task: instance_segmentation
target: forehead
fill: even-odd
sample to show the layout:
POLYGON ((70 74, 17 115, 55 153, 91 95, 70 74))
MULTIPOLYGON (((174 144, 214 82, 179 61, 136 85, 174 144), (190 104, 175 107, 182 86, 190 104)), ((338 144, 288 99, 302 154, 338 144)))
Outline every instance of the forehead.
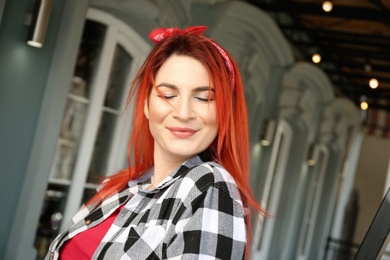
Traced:
POLYGON ((166 83, 170 83, 175 85, 179 87, 182 86, 188 86, 188 85, 197 87, 202 86, 207 86, 210 84, 209 77, 206 67, 199 61, 192 57, 187 56, 183 55, 178 55, 174 54, 165 61, 157 72, 155 80, 157 85, 162 82, 166 83))

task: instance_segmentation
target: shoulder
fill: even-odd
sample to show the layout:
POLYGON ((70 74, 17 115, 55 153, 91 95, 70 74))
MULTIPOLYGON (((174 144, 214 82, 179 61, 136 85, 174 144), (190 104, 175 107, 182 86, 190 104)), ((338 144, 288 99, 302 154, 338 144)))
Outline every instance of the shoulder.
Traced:
POLYGON ((191 201, 195 198, 206 193, 211 193, 215 196, 224 197, 228 197, 242 205, 240 193, 236 183, 233 177, 224 167, 219 164, 215 162, 211 161, 212 162, 204 162, 200 164, 190 168, 182 177, 182 179, 179 184, 179 192, 183 200, 185 196, 187 202, 191 201))

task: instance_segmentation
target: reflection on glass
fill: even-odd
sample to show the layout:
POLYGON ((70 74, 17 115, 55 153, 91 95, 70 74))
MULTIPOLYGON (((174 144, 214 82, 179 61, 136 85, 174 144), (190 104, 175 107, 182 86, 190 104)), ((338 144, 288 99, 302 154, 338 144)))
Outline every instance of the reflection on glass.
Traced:
POLYGON ((109 81, 109 85, 106 94, 105 102, 104 104, 105 106, 116 110, 120 108, 125 88, 128 83, 127 81, 130 69, 132 58, 125 49, 121 46, 117 44, 115 51, 113 60, 113 64, 111 69, 109 81))
POLYGON ((62 124, 60 135, 63 138, 71 140, 77 142, 79 141, 82 130, 84 123, 85 116, 86 110, 86 105, 77 100, 69 98, 66 106, 62 124))
POLYGON ((96 192, 96 189, 94 188, 86 188, 84 191, 82 201, 83 204, 87 202, 96 192))
POLYGON ((105 98, 104 106, 100 122, 97 139, 96 140, 92 159, 89 171, 87 182, 95 183, 99 181, 98 177, 105 176, 107 173, 107 164, 116 124, 120 113, 119 109, 123 99, 124 91, 128 83, 127 81, 131 64, 132 58, 125 50, 122 46, 118 45, 117 44, 113 60, 113 64, 110 73, 109 83, 105 98))
POLYGON ((87 20, 85 24, 81 42, 79 49, 74 72, 74 78, 79 82, 84 82, 84 89, 80 91, 80 86, 74 87, 70 90, 70 93, 78 95, 85 97, 89 97, 91 92, 90 86, 94 75, 93 74, 96 69, 96 65, 98 61, 107 27, 104 25, 94 21, 87 20))
POLYGON ((97 138, 95 144, 94 150, 89 172, 87 182, 94 183, 99 182, 98 176, 106 176, 108 156, 110 151, 110 147, 117 118, 117 115, 111 114, 107 112, 103 112, 101 119, 97 138))
POLYGON ((86 88, 87 86, 86 81, 85 79, 78 76, 74 76, 71 83, 71 87, 69 93, 73 94, 80 97, 85 97, 86 95, 86 88))
POLYGON ((72 173, 75 159, 77 151, 77 146, 81 136, 82 129, 84 125, 86 109, 86 102, 80 102, 79 100, 75 100, 69 97, 68 99, 61 128, 60 135, 53 160, 52 165, 50 176, 55 179, 63 179, 70 180, 72 173))
POLYGON ((37 259, 43 259, 52 240, 57 235, 61 222, 68 191, 74 168, 77 153, 82 131, 84 126, 86 113, 90 100, 92 82, 103 44, 107 26, 96 22, 87 20, 85 24, 72 79, 59 136, 50 174, 50 184, 47 191, 39 223, 36 234, 35 245, 38 252, 37 259))
POLYGON ((47 252, 49 246, 57 234, 58 234, 62 219, 62 213, 65 205, 68 188, 67 186, 49 184, 47 191, 46 191, 44 203, 42 208, 35 240, 35 246, 37 250, 37 259, 43 259, 47 252))
POLYGON ((60 139, 57 145, 56 150, 52 164, 50 175, 51 179, 64 180, 70 180, 72 174, 75 158, 76 148, 73 142, 68 141, 65 139, 60 139))

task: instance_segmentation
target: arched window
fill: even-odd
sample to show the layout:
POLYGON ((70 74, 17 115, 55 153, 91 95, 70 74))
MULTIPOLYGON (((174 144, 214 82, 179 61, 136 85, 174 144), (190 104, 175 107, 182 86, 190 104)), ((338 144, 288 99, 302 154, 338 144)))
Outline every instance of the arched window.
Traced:
POLYGON ((56 151, 54 155, 44 202, 36 234, 35 245, 38 253, 36 258, 40 259, 44 257, 51 242, 58 233, 62 225, 66 224, 78 209, 95 191, 96 185, 100 177, 114 173, 127 166, 126 147, 131 126, 129 111, 124 112, 128 91, 131 81, 149 50, 149 45, 130 27, 111 15, 96 9, 89 9, 87 15, 70 88, 67 97, 67 103, 64 111, 61 130, 58 136, 56 151))

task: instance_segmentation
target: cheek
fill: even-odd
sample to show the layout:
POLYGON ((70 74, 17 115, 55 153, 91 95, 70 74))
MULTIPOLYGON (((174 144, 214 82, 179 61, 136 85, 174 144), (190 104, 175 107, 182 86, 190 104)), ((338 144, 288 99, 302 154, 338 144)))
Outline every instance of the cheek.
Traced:
POLYGON ((209 127, 211 132, 216 135, 218 131, 218 123, 215 108, 208 110, 204 112, 203 117, 204 123, 209 127))
POLYGON ((212 123, 213 133, 214 137, 213 138, 213 142, 214 140, 217 136, 219 131, 219 126, 216 113, 215 108, 213 114, 213 115, 211 119, 210 120, 211 125, 212 123))
POLYGON ((217 119, 217 115, 215 107, 210 108, 207 112, 208 118, 209 119, 207 119, 209 123, 215 126, 219 125, 218 124, 217 119))
POLYGON ((153 125, 153 124, 160 123, 162 120, 161 111, 159 111, 159 110, 152 107, 150 107, 149 110, 149 123, 153 125))
POLYGON ((169 114, 172 109, 171 106, 164 101, 156 100, 153 101, 155 102, 150 102, 149 105, 148 114, 150 123, 160 123, 164 121, 164 120, 169 114))

